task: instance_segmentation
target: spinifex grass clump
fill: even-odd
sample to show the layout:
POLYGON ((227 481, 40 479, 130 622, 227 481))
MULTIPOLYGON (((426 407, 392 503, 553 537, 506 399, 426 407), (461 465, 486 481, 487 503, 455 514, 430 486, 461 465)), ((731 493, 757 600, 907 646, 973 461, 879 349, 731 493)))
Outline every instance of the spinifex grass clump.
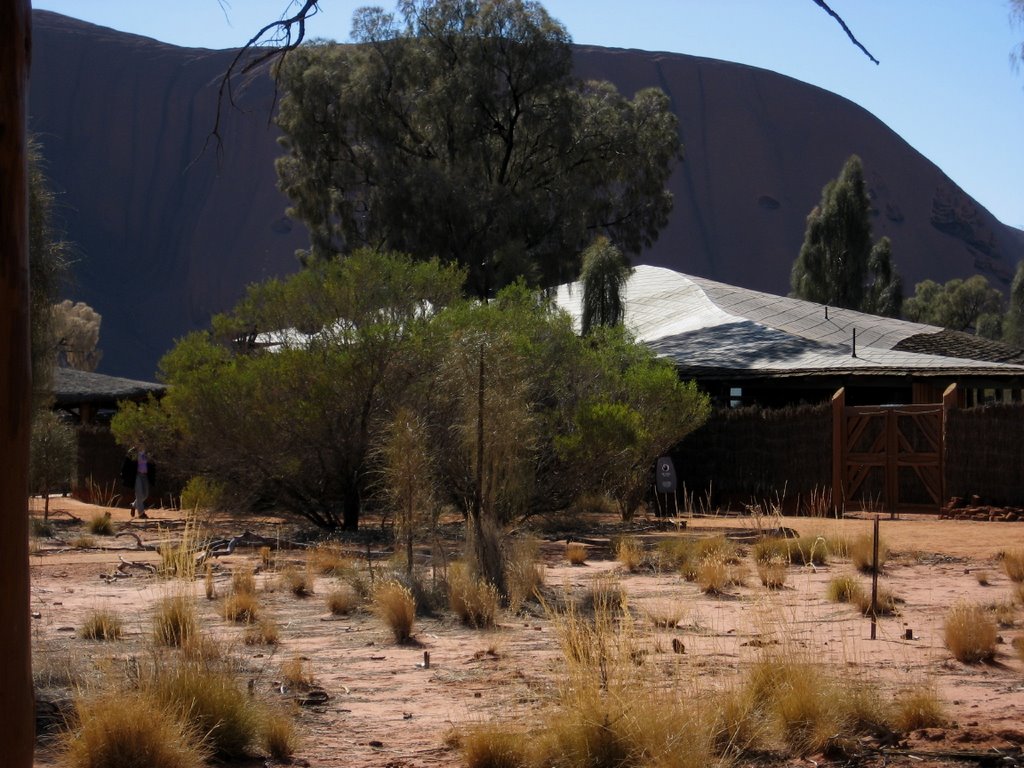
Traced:
POLYGON ((643 544, 638 538, 631 536, 622 536, 616 543, 615 549, 616 559, 631 573, 637 572, 643 565, 645 561, 645 550, 643 544))
MULTIPOLYGON (((862 535, 853 540, 850 546, 850 557, 854 566, 863 573, 872 573, 873 569, 874 544, 872 535, 862 535)), ((888 547, 884 541, 879 540, 878 547, 878 571, 881 571, 889 555, 888 547)))
POLYGON ((784 587, 788 573, 788 557, 778 555, 765 560, 758 560, 756 564, 757 573, 762 585, 769 589, 781 589, 784 587))
POLYGON ((702 592, 711 595, 723 594, 729 581, 729 565, 719 557, 713 555, 700 560, 697 567, 696 580, 702 592))
POLYGON ((581 542, 571 542, 567 542, 565 552, 566 558, 571 565, 579 566, 586 563, 588 552, 588 548, 586 544, 581 542))
POLYGON ((192 638, 198 635, 198 625, 195 609, 190 596, 185 594, 179 594, 166 597, 159 601, 156 607, 153 624, 154 639, 157 644, 175 647, 180 647, 186 644, 192 638))
POLYGON ((123 634, 123 622, 117 614, 108 610, 95 610, 88 615, 79 630, 79 636, 85 639, 98 640, 116 640, 121 638, 123 634))
POLYGON ((1002 567, 1008 578, 1015 583, 1024 583, 1024 547, 1011 550, 1007 550, 1002 553, 1002 567))
POLYGON ((256 582, 252 570, 246 569, 237 569, 232 574, 232 592, 224 598, 221 608, 221 614, 230 621, 248 624, 259 621, 261 608, 259 599, 256 593, 256 582))
POLYGON ((259 620, 261 607, 259 599, 255 593, 247 592, 233 592, 224 599, 221 608, 222 615, 230 621, 247 624, 255 622, 259 620))
POLYGON ((292 567, 288 567, 283 570, 281 576, 282 582, 291 593, 297 597, 302 598, 310 596, 314 593, 314 579, 313 575, 309 569, 303 570, 292 567))
POLYGON ((606 613, 619 614, 625 613, 627 603, 626 592, 616 575, 604 573, 592 578, 589 585, 576 604, 579 611, 585 614, 597 615, 606 613))
POLYGON ((789 564, 789 547, 786 539, 772 536, 760 539, 753 545, 752 555, 755 563, 763 563, 783 561, 789 564))
MULTIPOLYGON (((875 616, 892 616, 898 614, 898 604, 903 601, 886 588, 879 586, 876 595, 874 610, 875 616)), ((863 615, 868 616, 872 615, 872 606, 871 589, 862 589, 854 595, 851 601, 860 610, 863 615)))
MULTIPOLYGON (((555 615, 554 620, 567 671, 560 685, 557 708, 543 716, 546 727, 533 739, 521 741, 530 747, 519 750, 505 740, 492 740, 477 732, 467 744, 475 754, 486 753, 498 759, 510 759, 517 765, 555 765, 577 768, 593 766, 682 766, 688 768, 716 765, 709 713, 686 687, 656 685, 654 665, 637 666, 643 654, 630 619, 613 610, 599 609, 591 616, 578 612, 570 601, 565 612, 555 615)), ((475 758, 478 765, 489 765, 486 760, 475 758)))
POLYGON ((283 683, 290 688, 298 690, 308 690, 314 685, 314 679, 312 673, 309 671, 305 662, 302 658, 294 657, 283 662, 280 670, 283 683))
POLYGON ((410 640, 415 620, 415 600, 410 590, 399 582, 394 580, 387 580, 378 584, 373 593, 372 599, 374 612, 389 628, 396 642, 402 643, 410 640))
POLYGON ((696 576, 697 553, 695 540, 682 537, 673 537, 659 541, 655 549, 654 558, 659 570, 668 571, 677 571, 686 579, 692 581, 696 576))
POLYGON ((957 660, 966 663, 976 663, 990 660, 995 656, 997 636, 996 624, 991 615, 983 607, 960 601, 948 611, 944 626, 944 640, 947 648, 957 660))
POLYGON ((259 741, 264 750, 275 760, 282 763, 290 761, 299 745, 299 739, 295 726, 295 721, 291 714, 280 709, 268 709, 264 712, 260 726, 259 741))
POLYGON ((81 696, 76 702, 76 713, 62 745, 62 764, 71 768, 204 768, 208 752, 199 729, 179 718, 174 710, 145 691, 128 691, 81 696))
POLYGON ((802 536, 797 539, 790 539, 786 540, 790 560, 792 564, 822 566, 827 564, 829 556, 828 543, 824 536, 802 536))
POLYGON ((496 588, 485 580, 472 575, 464 563, 453 563, 448 572, 449 606, 463 623, 476 628, 488 628, 494 626, 500 603, 500 597, 496 588))
POLYGON ((855 576, 846 574, 833 577, 828 583, 826 593, 829 600, 833 602, 860 604, 864 590, 862 586, 855 576))
POLYGON ((670 629, 678 626, 686 614, 686 608, 680 603, 676 601, 663 601, 647 604, 643 610, 653 627, 670 629))
POLYGON ((516 612, 528 601, 538 599, 545 580, 545 569, 540 557, 540 549, 538 541, 532 538, 518 538, 509 543, 506 548, 505 563, 505 583, 508 594, 508 608, 510 612, 516 612))
POLYGON ((706 560, 718 560, 725 564, 734 564, 739 562, 739 551, 737 545, 720 534, 709 538, 701 539, 696 542, 696 557, 699 563, 706 560))
POLYGON ((255 744, 260 724, 260 712, 257 704, 229 673, 213 665, 184 662, 157 669, 150 685, 156 699, 205 736, 209 745, 219 757, 234 758, 246 755, 255 744))
POLYGON ((159 547, 160 560, 159 573, 165 577, 170 578, 175 577, 190 581, 195 579, 200 556, 207 549, 207 540, 203 533, 194 513, 186 515, 180 541, 167 542, 159 547))
POLYGON ((324 542, 311 549, 308 554, 307 563, 311 571, 316 574, 328 576, 344 576, 355 570, 352 560, 344 553, 340 544, 333 542, 324 542))
POLYGON ((267 618, 263 618, 258 621, 247 625, 243 637, 243 642, 247 645, 277 645, 280 641, 280 630, 278 625, 273 621, 267 618))
POLYGON ((881 725, 891 721, 891 715, 884 698, 871 686, 863 682, 830 675, 825 668, 802 658, 797 654, 784 649, 765 656, 752 666, 748 674, 744 694, 749 700, 746 709, 754 722, 761 718, 789 750, 797 754, 809 754, 821 750, 834 740, 852 737, 874 731, 881 725))
POLYGON ((360 602, 360 597, 354 588, 348 584, 342 584, 328 593, 326 597, 326 604, 328 609, 332 615, 342 615, 347 614, 355 610, 358 606, 360 602))
POLYGON ((926 684, 918 684, 900 692, 895 699, 895 712, 893 718, 894 724, 899 731, 905 733, 922 728, 942 727, 947 721, 944 705, 938 695, 934 685, 926 684))
POLYGON ((114 534, 110 511, 102 513, 98 513, 92 516, 87 527, 89 532, 94 535, 103 536, 110 536, 114 534))
POLYGON ((998 626, 1005 629, 1013 628, 1016 623, 1017 610, 1012 600, 1004 600, 990 604, 988 607, 998 626))

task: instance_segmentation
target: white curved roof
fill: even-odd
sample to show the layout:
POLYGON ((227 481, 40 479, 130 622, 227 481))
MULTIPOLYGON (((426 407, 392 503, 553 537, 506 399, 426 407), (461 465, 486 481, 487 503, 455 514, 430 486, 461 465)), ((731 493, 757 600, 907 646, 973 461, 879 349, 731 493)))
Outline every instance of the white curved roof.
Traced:
MULTIPOLYGON (((638 266, 625 287, 625 324, 637 338, 661 355, 671 358, 682 372, 694 374, 715 372, 751 375, 803 375, 811 373, 917 374, 921 375, 960 374, 1024 375, 1024 366, 895 350, 896 344, 912 336, 942 332, 940 327, 907 322, 736 287, 658 267, 638 266), (852 356, 854 329, 856 333, 856 356, 852 356)), ((575 283, 558 288, 556 302, 579 322, 582 294, 581 284, 575 283)))

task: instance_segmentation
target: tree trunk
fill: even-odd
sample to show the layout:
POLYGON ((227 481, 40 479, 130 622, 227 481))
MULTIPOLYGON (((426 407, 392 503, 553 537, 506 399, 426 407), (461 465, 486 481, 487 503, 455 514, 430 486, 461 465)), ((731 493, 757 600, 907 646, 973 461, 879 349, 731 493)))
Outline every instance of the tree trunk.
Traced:
POLYGON ((26 110, 31 38, 31 10, 29 0, 0 1, 0 202, 0 321, 0 456, 5 457, 0 467, 0 607, 0 739, 4 752, 4 764, 13 768, 32 768, 34 746, 34 705, 31 669, 27 499, 31 388, 29 330, 28 218, 26 110))
POLYGON ((358 480, 353 477, 345 485, 343 489, 343 512, 342 529, 348 531, 358 531, 360 512, 360 494, 358 480))

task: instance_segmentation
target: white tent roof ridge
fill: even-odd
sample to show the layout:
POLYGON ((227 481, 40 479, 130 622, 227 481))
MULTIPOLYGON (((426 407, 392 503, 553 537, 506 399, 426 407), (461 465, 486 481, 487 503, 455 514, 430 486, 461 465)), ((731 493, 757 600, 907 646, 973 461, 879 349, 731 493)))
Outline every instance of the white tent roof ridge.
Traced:
MULTIPOLYGON (((625 286, 625 325, 637 339, 673 361, 684 372, 730 371, 741 374, 796 375, 801 373, 928 374, 962 373, 1024 374, 1024 366, 898 350, 893 347, 909 337, 939 333, 943 328, 849 310, 747 289, 654 266, 638 265, 625 286), (856 330, 856 357, 853 348, 853 331, 856 330)), ((555 301, 579 323, 582 301, 582 285, 560 286, 555 301)))

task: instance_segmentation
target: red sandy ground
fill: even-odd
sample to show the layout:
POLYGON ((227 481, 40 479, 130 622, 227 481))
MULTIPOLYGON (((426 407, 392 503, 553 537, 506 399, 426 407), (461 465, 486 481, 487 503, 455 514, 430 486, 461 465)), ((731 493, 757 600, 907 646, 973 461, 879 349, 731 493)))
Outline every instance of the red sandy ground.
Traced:
MULTIPOLYGON (((784 641, 850 675, 867 674, 892 688, 923 680, 935 683, 952 722, 948 727, 913 733, 904 745, 918 755, 861 760, 858 765, 929 766, 977 765, 924 756, 930 753, 1017 749, 1024 744, 1024 666, 1010 644, 1022 633, 1024 613, 1018 604, 1013 627, 1000 629, 1002 640, 994 663, 968 666, 955 661, 942 643, 942 623, 947 608, 958 599, 985 604, 1010 600, 1011 585, 995 557, 1002 549, 1024 547, 1024 523, 968 522, 915 517, 881 521, 882 536, 893 551, 881 583, 905 601, 897 617, 880 619, 877 640, 869 640, 869 622, 849 606, 830 603, 824 597, 827 580, 852 569, 848 561, 836 560, 818 569, 792 566, 784 590, 767 592, 754 575, 723 597, 708 597, 675 574, 626 574, 598 539, 587 565, 572 568, 564 560, 564 541, 545 542, 546 584, 553 588, 584 589, 594 576, 617 570, 633 608, 681 606, 685 614, 678 629, 653 631, 644 639, 657 663, 670 664, 692 685, 727 683, 757 657, 759 645, 784 641), (673 637, 685 642, 685 656, 671 653, 673 637), (990 585, 980 585, 976 571, 987 571, 990 585)), ((217 602, 204 600, 202 582, 192 584, 205 630, 228 643, 247 661, 257 693, 273 698, 281 662, 300 656, 330 698, 323 704, 298 709, 303 741, 295 761, 312 766, 435 768, 460 765, 460 753, 444 743, 453 728, 494 720, 517 727, 540 716, 564 670, 551 620, 538 608, 519 616, 503 615, 498 628, 487 632, 466 628, 448 613, 416 620, 415 645, 396 645, 378 619, 366 612, 332 618, 322 601, 333 579, 320 577, 313 597, 299 599, 282 589, 260 595, 264 606, 281 627, 282 643, 275 649, 245 646, 239 640, 241 630, 220 618, 217 602), (430 668, 422 667, 424 650, 430 652, 430 668)), ((108 582, 100 577, 113 571, 119 558, 155 561, 155 554, 135 551, 133 538, 98 538, 105 548, 79 552, 56 540, 46 540, 31 560, 36 651, 108 666, 143 651, 153 602, 181 585, 143 574, 108 582), (78 639, 72 630, 95 608, 115 609, 127 621, 125 640, 102 644, 78 639)), ((129 520, 126 510, 110 509, 114 522, 150 543, 172 536, 180 514, 157 509, 148 521, 129 520)), ((862 519, 828 520, 785 517, 783 524, 804 533, 858 535, 870 532, 872 522, 862 519)), ((752 527, 752 518, 709 518, 689 520, 689 534, 708 535, 732 527, 752 527)), ((250 551, 221 558, 216 584, 221 595, 227 592, 231 569, 257 561, 250 551)), ((235 534, 248 525, 269 536, 281 528, 267 521, 219 521, 219 530, 235 534)), ((86 520, 99 509, 67 499, 51 499, 51 510, 67 510, 86 520)), ((635 530, 649 544, 662 535, 650 521, 638 521, 635 530)), ((784 760, 783 765, 830 764, 821 755, 784 760)), ((36 766, 57 765, 52 747, 40 747, 36 766)), ((303 561, 303 552, 281 552, 281 560, 303 561)), ((58 533, 68 543, 79 526, 58 533)))

